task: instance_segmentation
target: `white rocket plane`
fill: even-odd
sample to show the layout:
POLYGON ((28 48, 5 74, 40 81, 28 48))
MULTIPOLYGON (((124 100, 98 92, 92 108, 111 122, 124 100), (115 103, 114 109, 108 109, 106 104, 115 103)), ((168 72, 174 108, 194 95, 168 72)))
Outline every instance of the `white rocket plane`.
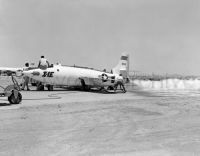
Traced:
POLYGON ((123 84, 125 83, 124 79, 128 80, 129 60, 129 56, 126 54, 122 54, 121 58, 118 64, 115 68, 112 69, 112 73, 105 72, 103 71, 95 70, 91 68, 84 67, 70 66, 63 66, 58 64, 48 68, 44 70, 42 69, 31 69, 27 71, 23 71, 23 74, 33 79, 42 83, 42 85, 46 85, 48 89, 49 90, 53 90, 53 86, 57 86, 76 87, 81 87, 85 90, 87 90, 93 88, 109 90, 110 89, 116 90, 119 84, 121 89, 123 92, 127 92, 126 91, 123 84))

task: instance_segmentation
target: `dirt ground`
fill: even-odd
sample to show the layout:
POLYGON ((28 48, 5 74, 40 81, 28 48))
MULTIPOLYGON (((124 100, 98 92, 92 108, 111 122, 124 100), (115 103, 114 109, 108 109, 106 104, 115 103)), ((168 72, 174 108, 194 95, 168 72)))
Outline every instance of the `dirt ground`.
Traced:
POLYGON ((200 155, 200 97, 195 97, 157 96, 147 93, 136 91, 128 92, 125 94, 106 94, 75 91, 55 91, 51 92, 45 91, 41 92, 33 91, 22 91, 23 99, 22 104, 16 105, 8 105, 6 98, 0 98, 0 155, 3 156, 79 156, 101 156, 99 155, 109 156, 113 155, 118 156, 145 156, 149 155, 158 156, 183 156, 200 155))

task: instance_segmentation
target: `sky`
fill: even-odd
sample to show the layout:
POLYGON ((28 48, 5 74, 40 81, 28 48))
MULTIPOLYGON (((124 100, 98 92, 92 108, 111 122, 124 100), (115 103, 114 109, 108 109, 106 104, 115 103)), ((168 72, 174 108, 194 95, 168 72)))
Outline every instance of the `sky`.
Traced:
POLYGON ((130 55, 130 70, 135 70, 147 73, 161 73, 193 75, 200 75, 200 43, 200 0, 0 0, 0 66, 15 67, 20 67, 24 66, 25 62, 33 62, 37 64, 41 55, 44 55, 51 63, 55 63, 59 62, 65 65, 76 65, 92 67, 98 69, 105 69, 110 70, 118 63, 121 53, 125 52, 130 55))

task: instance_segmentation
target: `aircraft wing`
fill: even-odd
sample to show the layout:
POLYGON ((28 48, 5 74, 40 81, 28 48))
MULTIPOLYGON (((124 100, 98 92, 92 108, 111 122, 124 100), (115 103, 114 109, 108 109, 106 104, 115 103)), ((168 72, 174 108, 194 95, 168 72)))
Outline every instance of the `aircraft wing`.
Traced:
POLYGON ((9 74, 9 76, 12 72, 13 73, 17 75, 22 75, 22 72, 25 70, 30 70, 39 68, 37 67, 20 68, 16 68, 4 67, 0 67, 0 74, 9 74))
POLYGON ((11 71, 16 72, 24 69, 22 68, 16 68, 4 67, 0 67, 0 71, 11 71))
POLYGON ((0 76, 1 74, 5 74, 9 75, 15 73, 15 74, 20 71, 23 71, 23 68, 14 68, 4 67, 0 67, 0 76))

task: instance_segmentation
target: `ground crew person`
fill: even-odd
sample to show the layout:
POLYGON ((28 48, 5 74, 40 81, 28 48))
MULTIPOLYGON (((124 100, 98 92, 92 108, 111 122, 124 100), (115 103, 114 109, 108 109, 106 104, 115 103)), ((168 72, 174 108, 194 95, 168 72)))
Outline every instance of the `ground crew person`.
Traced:
POLYGON ((117 82, 114 86, 114 91, 116 91, 119 85, 121 91, 122 90, 125 94, 126 90, 125 87, 124 87, 122 74, 119 75, 120 77, 119 76, 117 82))
POLYGON ((43 57, 45 56, 41 56, 41 58, 40 58, 38 66, 39 68, 44 70, 48 68, 49 67, 49 63, 46 58, 43 57))
MULTIPOLYGON (((29 91, 30 90, 28 84, 29 86, 29 77, 25 76, 23 77, 24 81, 22 85, 22 88, 20 89, 24 90, 25 88, 26 87, 27 87, 27 91, 29 91)), ((25 63, 25 67, 23 69, 24 71, 28 70, 29 66, 29 63, 25 63)))

